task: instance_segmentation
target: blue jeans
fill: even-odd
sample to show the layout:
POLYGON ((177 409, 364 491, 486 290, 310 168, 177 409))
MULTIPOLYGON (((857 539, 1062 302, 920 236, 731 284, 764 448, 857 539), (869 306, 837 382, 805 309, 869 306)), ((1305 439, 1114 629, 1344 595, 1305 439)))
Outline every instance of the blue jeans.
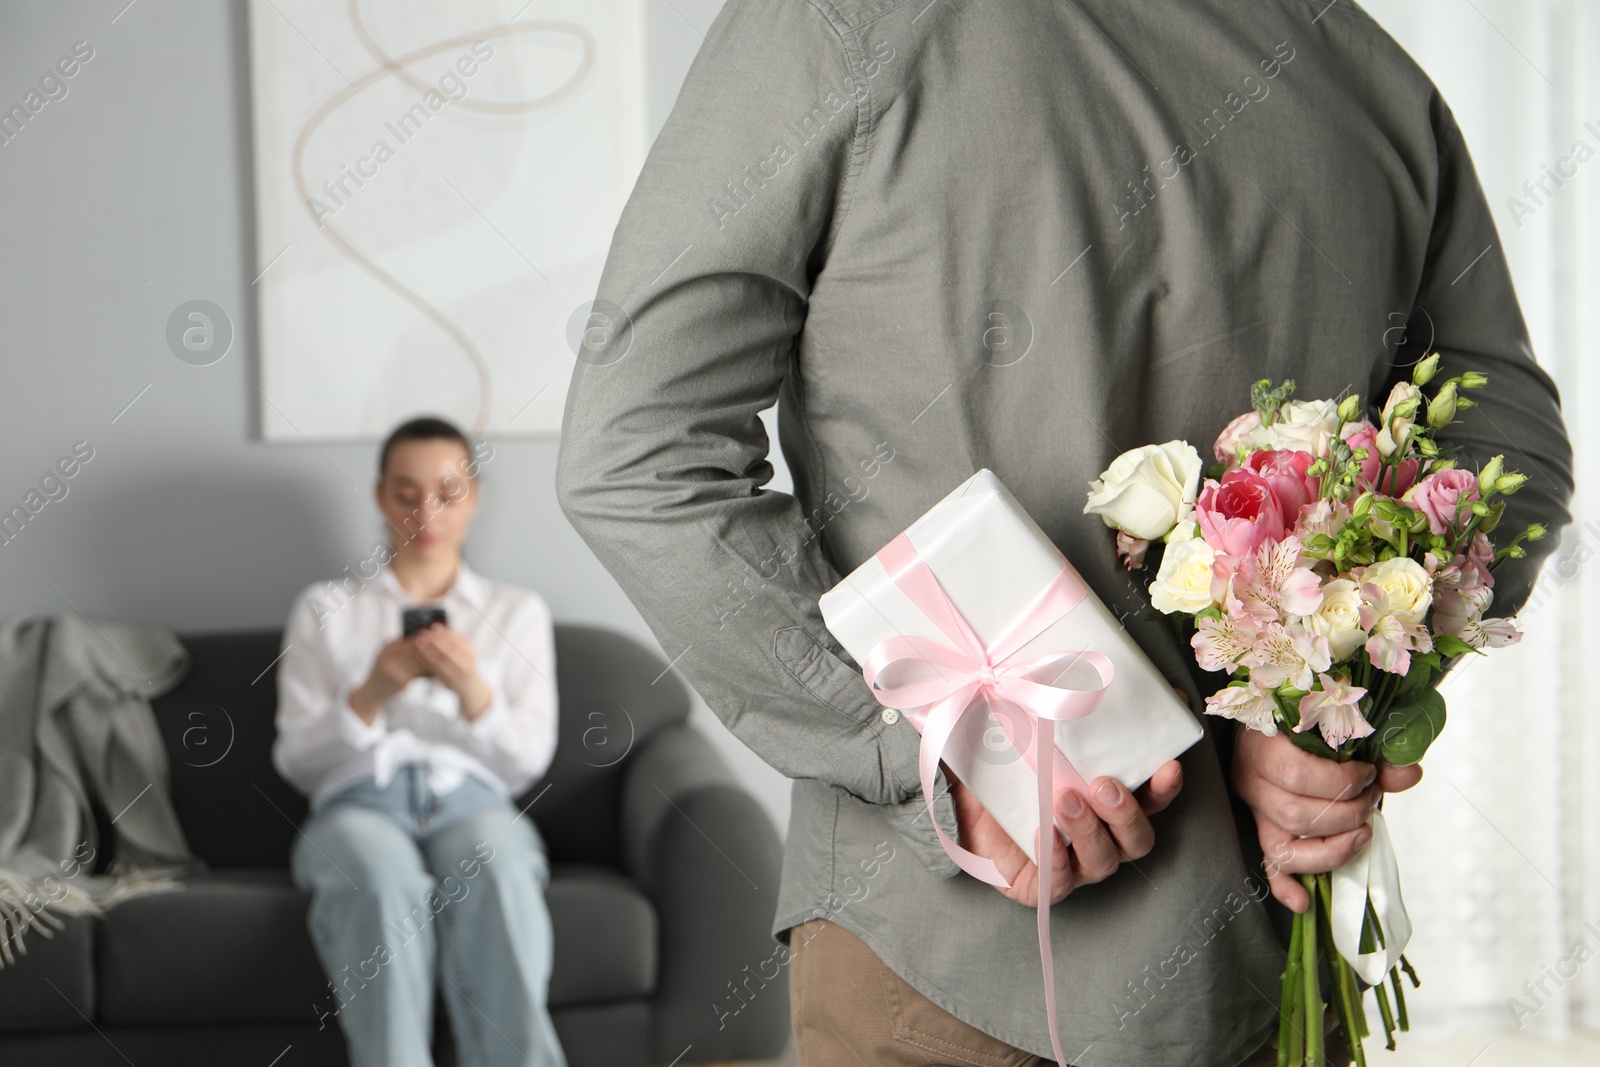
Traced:
POLYGON ((543 841, 534 824, 488 785, 469 775, 458 788, 437 796, 428 785, 424 762, 399 766, 393 780, 381 791, 370 777, 334 794, 307 819, 291 851, 293 883, 311 895, 308 928, 333 991, 318 1013, 338 1016, 353 1067, 430 1067, 435 977, 441 979, 461 1067, 566 1065, 546 1004, 552 963, 552 926, 544 897, 550 874, 543 841))

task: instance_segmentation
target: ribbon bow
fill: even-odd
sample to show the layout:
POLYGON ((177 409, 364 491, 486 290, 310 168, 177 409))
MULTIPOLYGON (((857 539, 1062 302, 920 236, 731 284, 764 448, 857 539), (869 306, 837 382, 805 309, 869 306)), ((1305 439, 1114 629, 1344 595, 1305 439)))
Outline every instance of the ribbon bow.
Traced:
POLYGON ((1104 654, 1092 650, 1051 652, 1014 661, 1012 654, 1073 609, 1088 595, 1087 586, 1070 566, 1065 566, 991 645, 985 647, 950 600, 930 568, 903 532, 875 554, 894 583, 951 643, 914 636, 894 635, 877 644, 863 660, 863 677, 882 705, 911 711, 926 708, 920 727, 919 770, 925 802, 944 851, 964 870, 988 884, 1008 889, 1011 884, 992 861, 974 854, 948 837, 933 813, 934 778, 945 747, 965 715, 985 697, 992 706, 1020 708, 1022 720, 1049 720, 1049 727, 1032 729, 1032 737, 1020 739, 1008 716, 997 716, 1013 745, 1037 776, 1039 815, 1039 887, 1037 915, 1048 1024, 1057 1062, 1065 1063, 1057 1031, 1053 964, 1048 912, 1054 851, 1053 782, 1058 773, 1066 787, 1086 792, 1086 782, 1055 745, 1054 721, 1077 719, 1094 712, 1114 677, 1114 666, 1104 654), (932 678, 880 688, 877 680, 897 664, 932 664, 938 673, 932 678), (1101 684, 1092 689, 1076 689, 1053 681, 1079 660, 1096 669, 1101 684))

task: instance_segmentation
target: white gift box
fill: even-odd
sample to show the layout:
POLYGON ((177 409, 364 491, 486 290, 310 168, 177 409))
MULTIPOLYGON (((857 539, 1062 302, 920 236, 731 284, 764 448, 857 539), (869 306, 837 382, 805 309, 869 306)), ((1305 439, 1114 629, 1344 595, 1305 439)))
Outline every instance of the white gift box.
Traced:
MULTIPOLYGON (((1047 729, 1054 725, 1057 747, 1086 782, 1107 774, 1136 790, 1161 764, 1180 755, 1204 734, 1200 723, 1113 615, 1090 590, 1077 605, 1002 662, 1053 652, 1097 651, 1110 659, 1116 674, 1097 709, 1083 718, 1058 722, 1028 717, 1017 737, 1026 748, 1034 722, 1047 729)), ((988 648, 1056 575, 1072 566, 992 472, 985 468, 977 471, 909 527, 904 533, 976 636, 988 648)), ((1012 744, 982 695, 946 745, 943 760, 1035 863, 1034 839, 1038 824, 1037 777, 1012 744)), ((874 555, 818 600, 827 627, 859 664, 885 638, 900 635, 950 643, 940 630, 910 602, 874 555)), ((1087 690, 1099 687, 1099 675, 1082 659, 1045 681, 1087 690)), ((920 732, 926 708, 906 713, 920 732)), ((880 679, 879 684, 900 684, 908 678, 880 679)))

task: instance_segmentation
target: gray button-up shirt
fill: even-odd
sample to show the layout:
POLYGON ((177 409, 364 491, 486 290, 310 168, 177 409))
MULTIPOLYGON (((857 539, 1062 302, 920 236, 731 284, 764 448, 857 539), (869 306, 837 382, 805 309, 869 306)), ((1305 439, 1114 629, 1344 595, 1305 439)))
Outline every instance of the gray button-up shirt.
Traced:
MULTIPOLYGON (((557 479, 562 509, 626 591, 685 676, 736 736, 795 782, 775 934, 822 914, 862 937, 892 969, 952 1014, 1017 1047, 1049 1057, 1034 912, 958 870, 939 847, 918 786, 916 728, 877 706, 855 663, 823 626, 816 599, 980 466, 991 467, 1172 681, 1198 699, 1222 680, 1201 674, 1170 621, 1150 614, 1145 575, 1119 570, 1108 528, 1083 510, 1087 484, 1123 449, 1182 437, 1205 451, 1260 378, 1296 379, 1302 399, 1359 391, 1381 404, 1389 380, 1433 348, 1443 353, 1441 378, 1475 368, 1491 376, 1477 408, 1440 435, 1473 464, 1499 452, 1531 477, 1503 524, 1566 523, 1572 464, 1553 383, 1535 363, 1490 214, 1450 109, 1399 45, 1346 0, 728 0, 711 27, 619 221, 567 401, 557 479), (774 403, 794 496, 763 488, 773 473, 760 412, 774 403)), ((1235 1064, 1274 1030, 1283 948, 1269 916, 1252 833, 1240 834, 1224 783, 1228 731, 1209 719, 1214 734, 1185 754, 1183 793, 1155 822, 1155 850, 1052 908, 1060 1030, 1078 1064, 1235 1064)), ((1498 571, 1502 611, 1521 605, 1549 538, 1498 571)), ((957 831, 943 773, 934 811, 952 837, 957 831)))

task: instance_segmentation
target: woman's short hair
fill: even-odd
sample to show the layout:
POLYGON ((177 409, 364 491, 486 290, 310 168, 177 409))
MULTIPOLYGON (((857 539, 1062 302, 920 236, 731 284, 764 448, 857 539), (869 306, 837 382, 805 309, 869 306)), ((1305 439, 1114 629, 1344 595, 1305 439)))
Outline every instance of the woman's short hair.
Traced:
POLYGON ((474 452, 471 443, 459 428, 449 421, 438 417, 426 416, 412 419, 396 427, 385 441, 380 452, 378 474, 380 482, 384 475, 390 453, 395 445, 407 441, 445 439, 458 443, 466 453, 469 461, 467 469, 469 477, 476 477, 476 462, 471 462, 474 452))

